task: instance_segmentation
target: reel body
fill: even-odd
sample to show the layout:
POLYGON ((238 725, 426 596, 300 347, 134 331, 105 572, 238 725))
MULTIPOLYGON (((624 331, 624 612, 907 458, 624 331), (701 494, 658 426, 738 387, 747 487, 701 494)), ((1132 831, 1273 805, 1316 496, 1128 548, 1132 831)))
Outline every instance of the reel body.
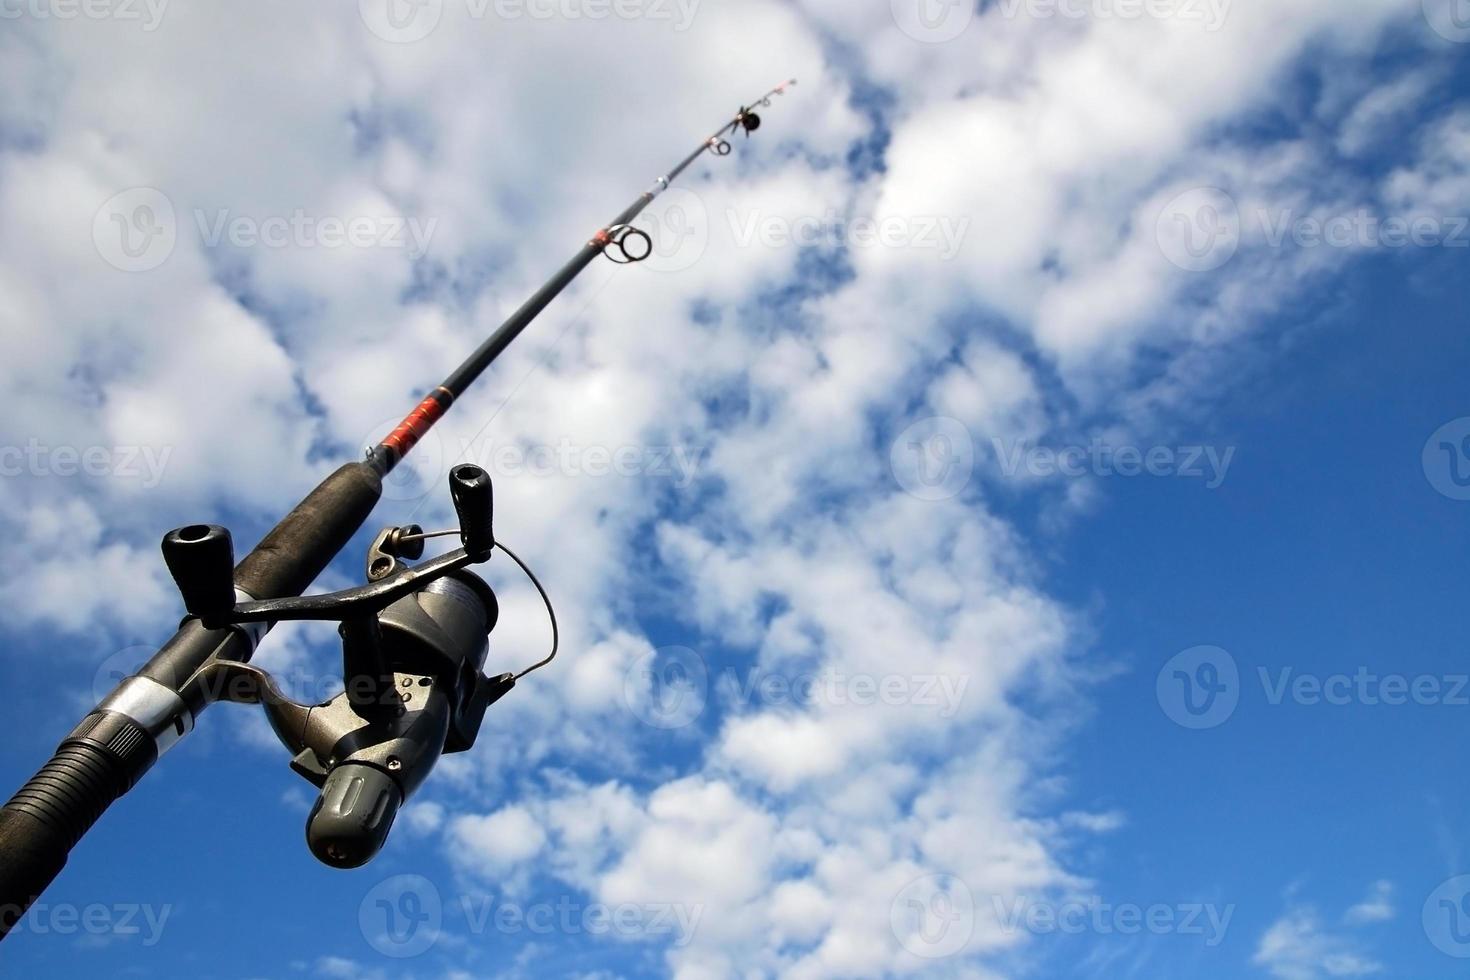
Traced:
POLYGON ((490 479, 480 467, 460 466, 450 473, 451 495, 460 519, 462 548, 411 568, 401 559, 422 557, 424 538, 456 532, 427 535, 417 526, 384 529, 371 546, 366 564, 368 585, 320 596, 239 601, 232 581, 233 549, 226 528, 200 525, 171 532, 164 540, 164 556, 191 614, 211 628, 242 628, 288 620, 337 620, 343 647, 343 692, 319 704, 304 705, 284 695, 269 673, 242 661, 216 660, 205 665, 189 683, 201 687, 206 700, 261 704, 273 731, 291 754, 291 768, 320 789, 305 828, 309 848, 325 864, 346 869, 366 864, 383 846, 399 807, 418 789, 443 754, 465 751, 474 745, 487 708, 515 686, 516 674, 485 675, 483 669, 500 607, 492 589, 465 566, 487 560, 495 547, 490 479))

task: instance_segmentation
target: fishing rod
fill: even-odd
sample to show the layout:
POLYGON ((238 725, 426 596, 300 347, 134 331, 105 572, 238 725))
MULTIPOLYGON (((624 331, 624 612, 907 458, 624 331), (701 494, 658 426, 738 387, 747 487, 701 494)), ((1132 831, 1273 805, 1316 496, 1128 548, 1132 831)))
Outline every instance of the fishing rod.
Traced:
POLYGON ((605 254, 617 264, 633 264, 648 259, 654 246, 648 233, 631 224, 655 198, 707 151, 727 157, 733 149, 726 137, 742 130, 748 136, 761 126, 762 119, 754 110, 758 107, 769 107, 773 96, 781 95, 797 81, 792 78, 738 111, 735 117, 704 141, 669 173, 656 179, 652 186, 585 244, 584 248, 501 325, 470 357, 416 407, 386 439, 369 453, 369 461, 385 476, 527 325, 597 257, 605 254))
POLYGON ((631 223, 692 164, 707 152, 727 157, 733 134, 758 130, 761 109, 796 83, 794 78, 739 109, 733 117, 605 226, 362 459, 339 467, 290 511, 237 565, 230 531, 218 525, 190 525, 165 534, 161 551, 188 612, 179 629, 135 674, 125 679, 64 738, 50 760, 0 809, 0 938, 4 938, 63 868, 72 849, 113 803, 131 789, 163 754, 191 732, 202 710, 218 700, 261 705, 278 738, 292 754, 291 767, 320 790, 305 826, 308 846, 323 863, 345 869, 371 861, 385 842, 397 810, 422 783, 442 754, 471 749, 487 709, 527 675, 552 661, 559 643, 555 614, 546 591, 525 562, 494 537, 492 480, 482 468, 467 463, 449 471, 449 489, 459 528, 429 533, 417 525, 383 528, 369 546, 363 585, 324 595, 301 596, 367 521, 382 494, 382 481, 527 326, 598 256, 633 265, 650 257, 652 236, 631 223), (336 621, 342 642, 343 693, 317 705, 300 704, 285 696, 269 673, 248 662, 274 623, 289 621, 336 621), (532 582, 546 605, 552 632, 551 653, 518 673, 484 674, 489 635, 499 618, 495 593, 468 566, 486 562, 496 550, 506 554, 532 582), (420 563, 427 539, 457 535, 461 548, 420 563))

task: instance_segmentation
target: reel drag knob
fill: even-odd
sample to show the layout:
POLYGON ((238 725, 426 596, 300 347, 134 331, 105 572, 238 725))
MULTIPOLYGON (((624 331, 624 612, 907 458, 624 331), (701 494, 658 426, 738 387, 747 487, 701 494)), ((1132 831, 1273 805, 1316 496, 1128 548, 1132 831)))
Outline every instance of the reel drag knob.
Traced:
POLYGON ((373 858, 384 845, 403 797, 400 787, 390 775, 370 765, 348 762, 336 767, 328 774, 307 822, 306 833, 309 848, 318 859, 329 866, 345 869, 360 867, 373 858))

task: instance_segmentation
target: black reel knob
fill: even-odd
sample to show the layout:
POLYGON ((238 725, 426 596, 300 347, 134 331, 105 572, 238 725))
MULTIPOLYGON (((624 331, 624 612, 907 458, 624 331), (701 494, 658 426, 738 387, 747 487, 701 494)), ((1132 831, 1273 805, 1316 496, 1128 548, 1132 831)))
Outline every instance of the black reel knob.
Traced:
POLYGON ((232 539, 228 529, 217 525, 192 525, 169 532, 162 541, 162 551, 165 562, 184 600, 185 606, 190 615, 198 617, 207 627, 216 628, 227 623, 235 605, 234 558, 232 539))
POLYGON ((329 866, 346 869, 359 867, 373 858, 383 846, 404 796, 393 777, 375 767, 359 763, 345 763, 332 769, 322 786, 319 797, 308 819, 306 831, 309 848, 316 857, 329 866))
POLYGON ((490 476, 484 469, 471 463, 454 467, 449 476, 451 497, 459 519, 462 544, 473 562, 487 561, 495 545, 493 527, 493 490, 490 476))

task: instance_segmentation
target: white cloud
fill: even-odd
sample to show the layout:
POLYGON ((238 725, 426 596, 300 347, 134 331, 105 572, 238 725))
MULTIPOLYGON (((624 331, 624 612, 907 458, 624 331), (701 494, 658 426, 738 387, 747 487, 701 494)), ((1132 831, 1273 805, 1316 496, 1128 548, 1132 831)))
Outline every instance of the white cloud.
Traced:
POLYGON ((1470 110, 1460 110, 1448 114, 1436 125, 1423 135, 1417 158, 1394 170, 1385 181, 1384 196, 1407 216, 1423 214, 1445 218, 1464 214, 1466 200, 1470 198, 1470 110))
POLYGON ((425 835, 434 833, 443 826, 445 819, 445 810, 442 805, 432 801, 423 800, 411 802, 399 815, 410 831, 416 835, 425 835))
POLYGON ((1436 80, 1435 73, 1429 70, 1419 70, 1407 74, 1387 84, 1375 88, 1361 98, 1341 124, 1336 144, 1339 151, 1347 156, 1357 156, 1369 149, 1402 124, 1405 116, 1423 101, 1424 97, 1436 80))
POLYGON ((1359 925, 1389 921, 1395 917, 1396 911, 1393 901, 1394 891, 1392 884, 1386 881, 1379 881, 1374 884, 1363 901, 1349 908, 1344 917, 1344 921, 1350 925, 1359 925))
POLYGON ((450 846, 454 848, 456 859, 488 876, 498 875, 514 865, 530 860, 540 852, 545 843, 545 834, 536 818, 523 806, 511 805, 484 816, 462 815, 451 819, 448 830, 450 846))
MULTIPOLYGON (((1362 943, 1352 935, 1334 930, 1324 923, 1320 914, 1314 907, 1293 900, 1284 915, 1270 926, 1259 941, 1252 962, 1280 980, 1316 980, 1328 977, 1357 977, 1380 973, 1385 967, 1363 949, 1362 943)), ((1343 918, 1345 925, 1356 927, 1383 922, 1393 917, 1392 885, 1381 880, 1372 886, 1368 898, 1348 909, 1343 918)))

